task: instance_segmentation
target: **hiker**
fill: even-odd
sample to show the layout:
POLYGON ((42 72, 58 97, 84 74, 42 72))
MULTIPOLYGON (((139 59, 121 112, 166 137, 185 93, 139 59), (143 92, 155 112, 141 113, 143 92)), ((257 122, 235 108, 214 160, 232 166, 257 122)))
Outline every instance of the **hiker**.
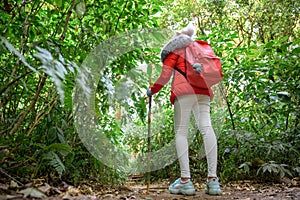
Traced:
POLYGON ((191 24, 176 33, 176 36, 168 42, 162 50, 161 55, 161 59, 163 63, 162 70, 160 76, 153 85, 147 91, 147 95, 150 97, 161 89, 170 79, 173 74, 173 77, 170 100, 174 107, 174 117, 175 139, 176 150, 180 165, 181 173, 181 177, 176 180, 169 188, 170 193, 174 194, 195 195, 195 190, 191 178, 188 153, 188 129, 192 110, 197 123, 198 128, 202 135, 204 144, 208 167, 208 174, 205 192, 212 195, 217 195, 221 194, 221 191, 216 171, 217 169, 217 140, 211 124, 210 111, 210 100, 214 97, 211 88, 199 88, 193 87, 188 83, 186 78, 178 70, 174 70, 177 68, 184 72, 186 68, 185 53, 185 48, 186 44, 193 42, 192 35, 193 37, 195 31, 191 24))

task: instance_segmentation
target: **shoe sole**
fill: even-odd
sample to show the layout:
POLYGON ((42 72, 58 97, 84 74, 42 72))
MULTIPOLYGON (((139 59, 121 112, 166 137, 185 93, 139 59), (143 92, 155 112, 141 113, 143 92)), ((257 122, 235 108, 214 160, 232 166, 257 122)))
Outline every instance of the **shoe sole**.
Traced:
POLYGON ((222 192, 220 191, 205 191, 206 194, 213 195, 221 195, 222 192))
POLYGON ((195 189, 183 190, 185 191, 179 190, 181 189, 175 190, 169 189, 170 193, 173 194, 181 194, 191 196, 191 195, 195 195, 195 189))

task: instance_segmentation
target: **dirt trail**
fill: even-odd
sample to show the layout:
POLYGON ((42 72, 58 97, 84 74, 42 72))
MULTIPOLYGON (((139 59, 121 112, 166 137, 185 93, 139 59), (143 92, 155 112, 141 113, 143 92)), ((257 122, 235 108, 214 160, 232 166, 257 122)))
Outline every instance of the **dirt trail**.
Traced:
MULTIPOLYGON (((290 200, 295 199, 300 200, 300 187, 290 187, 286 185, 276 184, 265 185, 263 184, 249 184, 251 183, 235 184, 231 183, 223 186, 222 189, 222 195, 218 196, 214 196, 205 194, 204 190, 205 184, 196 187, 196 195, 192 196, 174 195, 169 193, 166 186, 164 189, 160 189, 161 185, 157 187, 153 186, 150 189, 150 195, 145 194, 146 189, 145 187, 141 188, 144 190, 139 190, 138 195, 132 199, 159 200, 193 200, 191 199, 198 200, 207 200, 218 199, 227 200, 231 199, 252 200, 272 200, 277 199, 279 200, 284 199, 290 200)), ((131 197, 126 197, 129 199, 131 197)))
POLYGON ((284 183, 276 184, 268 183, 260 184, 247 181, 235 183, 228 183, 224 185, 221 185, 222 189, 222 195, 218 196, 213 196, 205 194, 205 183, 199 184, 195 182, 196 195, 192 196, 175 195, 168 193, 168 184, 151 184, 149 194, 147 194, 145 185, 129 184, 126 186, 122 186, 113 188, 92 184, 90 186, 86 185, 82 185, 74 187, 65 183, 63 186, 55 187, 50 186, 44 183, 40 184, 40 186, 36 185, 31 185, 14 189, 4 184, 0 184, 0 200, 5 199, 10 200, 36 199, 59 200, 211 200, 215 199, 230 200, 234 199, 249 200, 300 200, 300 188, 299 182, 294 183, 284 183))

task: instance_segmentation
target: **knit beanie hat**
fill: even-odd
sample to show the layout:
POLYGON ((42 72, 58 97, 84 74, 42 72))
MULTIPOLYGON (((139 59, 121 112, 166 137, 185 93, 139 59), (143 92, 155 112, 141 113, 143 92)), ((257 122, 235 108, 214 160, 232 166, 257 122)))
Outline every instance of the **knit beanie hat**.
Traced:
POLYGON ((191 37, 194 35, 195 31, 195 30, 192 24, 187 25, 185 28, 181 29, 178 33, 177 31, 177 35, 179 35, 183 34, 187 35, 191 37))

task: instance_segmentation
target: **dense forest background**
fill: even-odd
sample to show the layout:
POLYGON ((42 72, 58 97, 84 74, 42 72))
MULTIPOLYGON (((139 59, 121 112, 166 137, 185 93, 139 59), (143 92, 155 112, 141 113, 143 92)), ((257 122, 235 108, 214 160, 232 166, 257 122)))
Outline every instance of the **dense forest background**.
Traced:
MULTIPOLYGON (((216 53, 222 60, 224 81, 213 89, 217 95, 212 103, 212 117, 219 144, 218 174, 222 182, 233 180, 253 179, 269 181, 277 181, 284 177, 294 178, 300 175, 300 61, 300 2, 296 0, 229 0, 188 0, 184 1, 136 0, 99 1, 87 0, 48 0, 16 1, 2 0, 0 5, 1 19, 0 101, 0 171, 7 179, 14 178, 24 183, 36 178, 43 178, 52 183, 57 183, 63 180, 75 184, 89 180, 105 184, 118 184, 128 179, 131 174, 107 166, 90 154, 82 142, 74 125, 74 86, 79 83, 85 90, 87 80, 78 81, 78 74, 85 70, 81 65, 96 46, 120 33, 150 29, 167 29, 171 32, 155 36, 153 40, 162 41, 160 46, 132 50, 112 62, 101 72, 105 78, 99 81, 95 89, 95 119, 103 132, 118 148, 136 153, 147 153, 147 107, 148 103, 145 92, 149 84, 149 78, 154 80, 160 72, 160 49, 175 32, 191 22, 196 26, 198 38, 209 41, 216 53), (123 93, 129 85, 120 85, 129 75, 133 81, 128 93, 123 93), (147 64, 148 70, 138 70, 142 63, 147 64), (128 119, 132 119, 133 127, 128 126, 128 119), (124 94, 126 98, 110 98, 124 94), (119 90, 108 90, 108 85, 119 90)), ((172 105, 168 102, 169 86, 153 98, 153 111, 151 147, 153 151, 158 150, 174 139, 172 105)), ((194 179, 206 177, 206 161, 203 155, 201 136, 191 124, 191 129, 194 133, 190 147, 190 162, 194 179)), ((157 181, 161 179, 178 177, 179 171, 178 162, 152 172, 152 179, 157 181)))

